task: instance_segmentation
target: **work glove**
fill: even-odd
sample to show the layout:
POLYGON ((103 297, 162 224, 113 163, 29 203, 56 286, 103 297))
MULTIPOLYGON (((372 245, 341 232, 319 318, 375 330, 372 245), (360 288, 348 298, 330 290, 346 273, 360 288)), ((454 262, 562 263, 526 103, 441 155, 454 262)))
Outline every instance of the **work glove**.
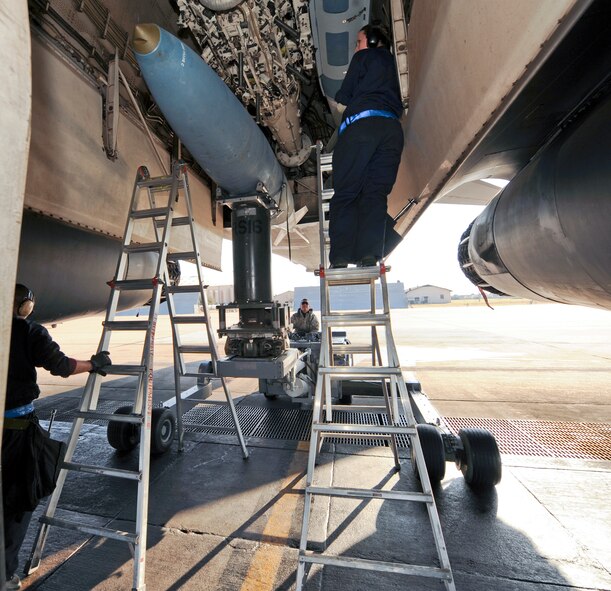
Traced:
POLYGON ((92 364, 92 369, 90 373, 93 372, 100 374, 102 376, 107 376, 105 369, 112 364, 108 351, 101 351, 91 356, 90 361, 92 364))

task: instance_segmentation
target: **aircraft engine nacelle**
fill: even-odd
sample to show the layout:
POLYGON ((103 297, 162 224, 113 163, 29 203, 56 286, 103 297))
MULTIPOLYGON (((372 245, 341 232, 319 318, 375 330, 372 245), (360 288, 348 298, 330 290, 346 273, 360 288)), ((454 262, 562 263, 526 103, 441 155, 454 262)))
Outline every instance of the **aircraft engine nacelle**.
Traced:
POLYGON ((463 236, 459 250, 459 261, 467 277, 478 286, 493 292, 541 300, 611 309, 611 167, 608 162, 611 151, 611 98, 607 97, 579 121, 575 122, 524 168, 475 220, 463 236))

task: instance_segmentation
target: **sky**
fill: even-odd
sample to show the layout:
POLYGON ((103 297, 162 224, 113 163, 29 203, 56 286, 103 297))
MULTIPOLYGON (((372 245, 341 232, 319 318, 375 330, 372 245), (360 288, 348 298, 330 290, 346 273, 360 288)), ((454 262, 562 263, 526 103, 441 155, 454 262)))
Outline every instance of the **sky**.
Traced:
MULTIPOLYGON (((389 282, 402 281, 406 289, 422 285, 430 284, 449 289, 456 295, 477 293, 477 289, 465 278, 457 263, 457 250, 460 237, 471 222, 483 210, 483 206, 444 204, 434 204, 429 206, 402 242, 385 261, 392 267, 388 277, 389 282)), ((299 286, 318 285, 320 280, 312 273, 308 273, 303 266, 294 264, 287 259, 278 255, 272 255, 272 286, 274 295, 294 289, 299 286)), ((231 242, 224 240, 222 258, 223 272, 204 269, 204 281, 210 285, 225 285, 233 283, 231 242)))

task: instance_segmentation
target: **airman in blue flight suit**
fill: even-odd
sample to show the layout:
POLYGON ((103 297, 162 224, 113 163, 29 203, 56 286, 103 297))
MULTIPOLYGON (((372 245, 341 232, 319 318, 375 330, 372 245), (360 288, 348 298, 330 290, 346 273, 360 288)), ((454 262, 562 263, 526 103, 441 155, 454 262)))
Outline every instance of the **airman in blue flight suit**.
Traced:
POLYGON ((403 110, 394 58, 388 48, 388 40, 381 29, 368 25, 358 32, 356 50, 342 85, 335 98, 338 103, 345 106, 337 144, 333 156, 334 194, 330 204, 330 262, 332 267, 344 267, 351 263, 373 266, 385 256, 385 233, 387 221, 387 198, 395 182, 403 148, 403 132, 399 120, 403 110))

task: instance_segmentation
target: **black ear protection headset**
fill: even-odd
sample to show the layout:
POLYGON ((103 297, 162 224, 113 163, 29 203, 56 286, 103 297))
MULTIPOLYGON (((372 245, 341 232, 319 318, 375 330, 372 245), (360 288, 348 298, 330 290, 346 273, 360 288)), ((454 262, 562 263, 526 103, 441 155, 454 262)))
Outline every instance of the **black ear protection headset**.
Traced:
POLYGON ((362 29, 365 34, 367 40, 367 44, 368 48, 377 48, 380 44, 385 47, 388 47, 388 41, 386 36, 380 27, 368 25, 362 29))
POLYGON ((17 310, 17 316, 24 318, 27 318, 33 311, 35 303, 35 298, 33 292, 23 284, 16 284, 15 301, 15 307, 17 310))

